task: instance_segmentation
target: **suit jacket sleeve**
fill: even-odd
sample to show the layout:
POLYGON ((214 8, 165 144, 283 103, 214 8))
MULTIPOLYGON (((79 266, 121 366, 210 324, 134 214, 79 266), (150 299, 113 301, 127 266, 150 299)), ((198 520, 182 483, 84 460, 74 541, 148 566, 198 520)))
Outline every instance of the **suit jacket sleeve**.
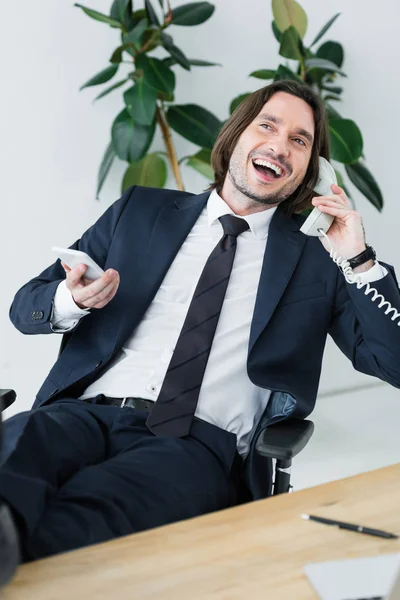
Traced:
MULTIPOLYGON (((17 292, 10 309, 10 318, 15 327, 24 334, 43 334, 53 333, 50 323, 54 295, 60 282, 65 278, 65 273, 59 259, 39 275, 28 282, 17 292)), ((101 268, 105 265, 110 245, 118 222, 135 188, 129 188, 120 199, 111 205, 103 214, 70 248, 85 251, 101 268)))
MULTIPOLYGON (((360 289, 354 284, 348 284, 345 280, 343 274, 338 270, 337 290, 333 315, 330 326, 330 334, 338 346, 351 361, 355 369, 361 372, 378 377, 396 387, 400 387, 400 329, 398 325, 400 318, 392 321, 391 317, 395 313, 385 314, 386 305, 379 309, 382 298, 372 301, 373 294, 365 294, 366 286, 360 289)), ((381 279, 369 284, 400 313, 400 294, 394 268, 382 262, 388 271, 387 275, 381 279)))

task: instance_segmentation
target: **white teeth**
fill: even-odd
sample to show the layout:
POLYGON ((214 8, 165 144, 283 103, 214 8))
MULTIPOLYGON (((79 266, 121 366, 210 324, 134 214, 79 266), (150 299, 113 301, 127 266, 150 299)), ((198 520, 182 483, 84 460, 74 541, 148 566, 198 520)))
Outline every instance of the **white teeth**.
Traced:
POLYGON ((280 176, 282 172, 282 169, 278 166, 267 161, 261 159, 257 159, 253 162, 261 166, 267 167, 273 170, 277 173, 278 176, 280 176))

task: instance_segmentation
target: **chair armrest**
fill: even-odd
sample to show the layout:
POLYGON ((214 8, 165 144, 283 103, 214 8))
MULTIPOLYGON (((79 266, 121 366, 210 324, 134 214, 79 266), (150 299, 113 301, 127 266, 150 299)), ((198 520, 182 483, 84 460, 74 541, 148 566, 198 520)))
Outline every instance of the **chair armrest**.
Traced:
POLYGON ((0 412, 8 408, 15 401, 16 397, 16 393, 14 390, 10 389, 0 389, 0 412))
POLYGON ((314 422, 300 419, 288 419, 270 426, 263 430, 256 442, 256 449, 259 454, 265 457, 280 460, 289 461, 301 451, 305 447, 312 435, 314 430, 314 422))

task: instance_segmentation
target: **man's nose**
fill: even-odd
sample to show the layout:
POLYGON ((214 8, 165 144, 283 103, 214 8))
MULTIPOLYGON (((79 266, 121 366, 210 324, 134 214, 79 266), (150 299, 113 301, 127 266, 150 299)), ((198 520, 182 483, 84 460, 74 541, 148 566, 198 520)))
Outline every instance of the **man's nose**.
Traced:
POLYGON ((289 144, 287 138, 281 136, 277 136, 270 140, 268 143, 269 148, 273 151, 276 156, 282 155, 287 158, 289 154, 289 144))

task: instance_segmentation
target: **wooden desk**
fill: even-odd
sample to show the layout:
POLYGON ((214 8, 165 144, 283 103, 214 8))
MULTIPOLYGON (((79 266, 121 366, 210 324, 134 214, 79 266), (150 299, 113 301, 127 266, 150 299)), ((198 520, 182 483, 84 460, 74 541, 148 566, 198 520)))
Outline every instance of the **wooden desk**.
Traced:
POLYGON ((3 600, 67 600, 94 599, 143 600, 148 599, 167 600, 220 600, 237 599, 310 600, 316 597, 301 569, 305 563, 346 557, 367 556, 400 551, 400 541, 376 538, 302 520, 300 515, 306 512, 367 525, 400 533, 400 464, 290 494, 251 503, 200 517, 21 566, 14 581, 0 595, 3 600))

